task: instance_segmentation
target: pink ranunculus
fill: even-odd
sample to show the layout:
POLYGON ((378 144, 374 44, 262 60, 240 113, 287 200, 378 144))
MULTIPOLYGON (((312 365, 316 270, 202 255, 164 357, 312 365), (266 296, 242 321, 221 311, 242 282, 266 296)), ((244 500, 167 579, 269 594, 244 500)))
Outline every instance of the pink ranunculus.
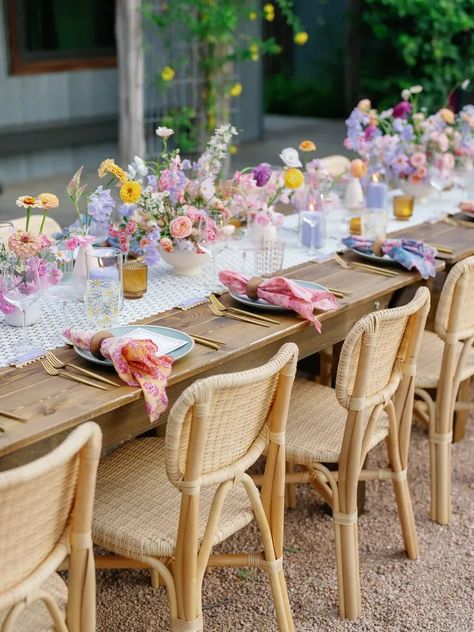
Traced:
POLYGON ((413 167, 418 168, 424 166, 426 163, 426 154, 422 152, 414 152, 410 158, 410 162, 413 167))
POLYGON ((423 165, 419 167, 418 167, 415 173, 420 179, 424 179, 426 177, 427 173, 427 168, 423 165))
POLYGON ((39 236, 41 249, 48 248, 52 246, 55 243, 54 240, 49 237, 43 233, 42 232, 39 236))
POLYGON ((190 218, 192 222, 197 222, 204 221, 206 218, 206 213, 203 211, 192 205, 189 205, 183 208, 185 208, 185 215, 190 218))
POLYGON ((258 212, 255 216, 254 220, 256 224, 263 226, 265 226, 269 225, 271 221, 269 216, 266 212, 262 211, 263 212, 258 212))
POLYGON ((173 252, 174 249, 172 241, 170 238, 165 237, 161 239, 159 243, 160 243, 161 248, 168 252, 173 252))
POLYGON ((180 216, 173 219, 170 223, 170 230, 171 236, 177 239, 183 239, 190 236, 192 232, 193 224, 191 219, 187 216, 180 216))
POLYGON ((64 245, 67 250, 74 251, 79 245, 78 235, 73 235, 72 236, 65 240, 64 241, 64 245))

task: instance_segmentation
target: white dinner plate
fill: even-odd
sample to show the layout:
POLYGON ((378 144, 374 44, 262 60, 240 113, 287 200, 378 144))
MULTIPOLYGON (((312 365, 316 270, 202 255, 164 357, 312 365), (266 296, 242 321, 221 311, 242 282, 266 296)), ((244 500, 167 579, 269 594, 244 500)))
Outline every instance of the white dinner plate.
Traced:
MULTIPOLYGON (((287 312, 292 310, 281 306, 273 305, 264 300, 259 298, 257 299, 249 298, 247 295, 239 294, 229 291, 229 293, 234 299, 240 303, 250 307, 279 312, 287 312)), ((317 283, 304 280, 289 279, 302 287, 314 290, 327 291, 327 288, 317 283)))
MULTIPOLYGON (((159 326, 145 325, 138 325, 136 326, 128 326, 114 327, 108 330, 116 336, 123 336, 139 329, 150 331, 151 334, 156 334, 170 339, 182 343, 179 347, 168 353, 175 361, 187 355, 194 347, 194 340, 187 333, 171 328, 159 326)), ((95 357, 90 351, 74 346, 76 353, 85 359, 94 363, 106 366, 113 366, 112 362, 108 360, 101 360, 95 357)))
POLYGON ((398 268, 401 264, 387 255, 380 256, 363 252, 355 248, 351 248, 352 251, 359 256, 375 264, 380 265, 397 266, 398 268))

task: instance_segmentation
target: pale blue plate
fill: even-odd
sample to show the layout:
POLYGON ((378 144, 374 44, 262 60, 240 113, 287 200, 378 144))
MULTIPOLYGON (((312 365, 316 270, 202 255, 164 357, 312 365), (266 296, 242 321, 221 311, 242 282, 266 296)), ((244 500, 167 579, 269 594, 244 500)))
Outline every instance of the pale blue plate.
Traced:
POLYGON ((387 265, 390 266, 403 267, 399 262, 393 259, 387 255, 380 256, 373 254, 366 253, 356 249, 357 248, 351 248, 352 251, 359 256, 375 264, 387 265))
MULTIPOLYGON (((237 301, 247 306, 270 311, 281 312, 288 312, 293 310, 280 306, 273 305, 262 299, 256 299, 250 298, 246 295, 229 292, 230 295, 237 301)), ((302 287, 315 290, 327 291, 327 288, 317 283, 304 280, 290 279, 302 287)))
MULTIPOLYGON (((110 328, 110 332, 117 336, 122 336, 137 329, 143 329, 175 339, 184 341, 187 343, 171 352, 169 354, 175 361, 189 354, 194 347, 194 340, 186 333, 175 329, 161 326, 143 325, 137 325, 135 326, 123 326, 110 328)), ((106 366, 114 366, 109 360, 101 360, 92 355, 90 351, 74 346, 76 353, 85 359, 94 363, 106 366)))

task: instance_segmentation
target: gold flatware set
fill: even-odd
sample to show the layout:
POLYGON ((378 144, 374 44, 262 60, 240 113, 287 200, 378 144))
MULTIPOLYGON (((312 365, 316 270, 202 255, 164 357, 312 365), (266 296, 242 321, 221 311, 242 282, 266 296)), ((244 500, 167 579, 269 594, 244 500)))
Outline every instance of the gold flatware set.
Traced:
POLYGON ((336 252, 334 256, 336 262, 343 268, 347 270, 353 270, 376 274, 387 277, 396 277, 400 274, 394 270, 389 269, 376 266, 375 265, 352 261, 350 263, 346 261, 339 255, 336 252))

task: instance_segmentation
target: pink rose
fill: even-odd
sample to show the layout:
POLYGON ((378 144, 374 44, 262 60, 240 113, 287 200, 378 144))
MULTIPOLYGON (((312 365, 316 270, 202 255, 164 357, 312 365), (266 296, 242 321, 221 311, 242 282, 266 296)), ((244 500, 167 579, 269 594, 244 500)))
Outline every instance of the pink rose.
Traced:
POLYGON ((261 226, 265 226, 269 225, 271 221, 269 215, 264 211, 260 212, 256 214, 254 219, 255 223, 261 226))
POLYGON ((174 249, 173 244, 170 238, 165 237, 161 239, 159 243, 160 243, 161 248, 168 252, 173 252, 174 249))
POLYGON ((418 168, 424 166, 426 163, 426 154, 425 154, 421 152, 415 152, 410 158, 410 162, 413 167, 418 168))
POLYGON ((76 235, 72 235, 72 236, 65 240, 64 241, 64 245, 67 250, 73 251, 78 247, 79 243, 78 238, 76 235))
POLYGON ((171 221, 170 226, 170 232, 172 236, 177 239, 183 239, 190 236, 192 231, 192 221, 189 217, 185 216, 179 216, 171 221))

